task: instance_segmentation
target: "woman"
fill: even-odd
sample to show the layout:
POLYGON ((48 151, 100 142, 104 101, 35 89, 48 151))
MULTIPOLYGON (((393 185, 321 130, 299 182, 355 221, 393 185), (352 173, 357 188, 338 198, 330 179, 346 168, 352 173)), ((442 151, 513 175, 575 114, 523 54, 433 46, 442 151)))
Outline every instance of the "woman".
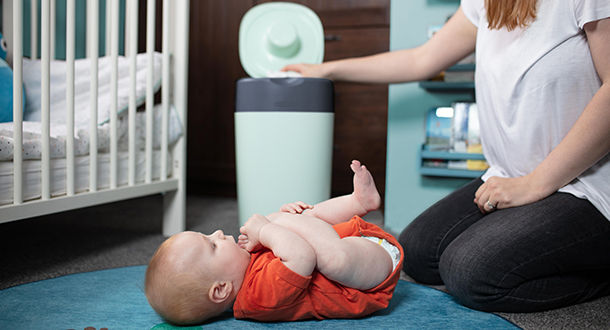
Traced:
POLYGON ((306 64, 288 65, 284 70, 297 71, 304 75, 351 81, 386 83, 415 81, 429 78, 476 50, 476 91, 484 153, 490 166, 484 175, 452 193, 426 210, 402 232, 399 239, 405 251, 404 271, 417 281, 430 284, 445 284, 450 293, 466 306, 484 311, 529 312, 562 307, 610 294, 610 115, 610 3, 606 0, 463 0, 457 12, 428 42, 416 48, 314 65, 306 64))

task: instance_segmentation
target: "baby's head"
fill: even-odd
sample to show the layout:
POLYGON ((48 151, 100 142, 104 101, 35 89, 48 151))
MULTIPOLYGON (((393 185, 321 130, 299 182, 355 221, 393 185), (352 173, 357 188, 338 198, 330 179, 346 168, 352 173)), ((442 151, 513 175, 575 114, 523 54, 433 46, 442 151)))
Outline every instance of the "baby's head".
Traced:
POLYGON ((152 258, 146 271, 145 286, 145 291, 148 301, 155 311, 168 321, 178 324, 189 324, 200 323, 221 313, 232 305, 236 295, 241 286, 245 272, 250 260, 250 254, 245 250, 239 247, 232 236, 226 236, 219 230, 210 235, 205 235, 195 232, 184 232, 174 235, 162 243, 152 258))

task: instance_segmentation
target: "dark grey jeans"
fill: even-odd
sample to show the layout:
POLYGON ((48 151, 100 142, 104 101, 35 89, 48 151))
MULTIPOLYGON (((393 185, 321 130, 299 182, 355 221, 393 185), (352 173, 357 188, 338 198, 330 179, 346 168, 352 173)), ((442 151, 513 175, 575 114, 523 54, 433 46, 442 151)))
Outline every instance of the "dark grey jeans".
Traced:
POLYGON ((577 303, 610 294, 610 222, 589 202, 566 193, 556 193, 538 202, 519 207, 498 210, 487 215, 482 214, 473 202, 475 190, 483 183, 480 179, 476 179, 438 202, 425 211, 403 230, 399 238, 405 252, 404 271, 417 281, 428 284, 444 284, 450 293, 463 305, 479 310, 500 312, 529 312, 547 310, 577 303))

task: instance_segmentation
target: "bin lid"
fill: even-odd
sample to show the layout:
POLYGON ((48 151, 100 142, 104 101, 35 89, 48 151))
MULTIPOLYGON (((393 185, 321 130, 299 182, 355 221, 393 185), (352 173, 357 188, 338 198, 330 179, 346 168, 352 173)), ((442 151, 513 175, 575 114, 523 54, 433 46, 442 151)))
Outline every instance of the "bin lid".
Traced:
POLYGON ((261 4, 253 7, 242 18, 239 31, 239 54, 241 63, 245 71, 253 78, 267 77, 268 73, 278 71, 287 64, 302 63, 321 63, 324 55, 324 38, 322 25, 320 19, 312 10, 305 6, 293 3, 275 2, 261 4))

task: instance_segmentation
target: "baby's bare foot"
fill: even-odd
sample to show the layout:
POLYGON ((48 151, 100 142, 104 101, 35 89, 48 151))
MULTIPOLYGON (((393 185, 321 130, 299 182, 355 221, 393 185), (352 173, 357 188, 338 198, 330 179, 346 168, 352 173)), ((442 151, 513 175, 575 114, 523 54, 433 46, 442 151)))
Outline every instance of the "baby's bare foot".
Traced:
POLYGON ((366 212, 378 209, 381 203, 381 198, 376 188, 374 180, 371 174, 364 165, 363 165, 357 160, 353 160, 350 166, 354 173, 353 183, 354 189, 353 195, 365 211, 366 212))

